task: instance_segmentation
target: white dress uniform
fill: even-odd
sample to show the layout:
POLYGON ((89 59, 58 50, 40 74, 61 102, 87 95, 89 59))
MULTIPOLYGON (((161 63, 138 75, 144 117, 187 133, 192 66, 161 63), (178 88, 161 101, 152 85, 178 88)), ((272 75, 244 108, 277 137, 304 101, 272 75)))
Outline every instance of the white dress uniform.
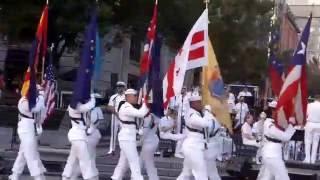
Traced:
POLYGON ((159 118, 152 114, 149 114, 148 116, 144 118, 143 126, 142 147, 140 156, 143 164, 146 169, 148 177, 149 180, 159 180, 156 167, 155 166, 154 159, 154 155, 158 147, 159 141, 159 139, 156 133, 159 122, 159 118))
MULTIPOLYGON (((104 118, 103 113, 100 107, 95 107, 95 108, 91 110, 90 117, 90 121, 91 123, 89 129, 87 130, 88 136, 87 135, 88 147, 88 151, 89 151, 92 162, 93 167, 96 169, 96 148, 101 138, 101 134, 98 128, 99 122, 100 120, 101 122, 104 118)), ((79 163, 76 164, 78 165, 74 168, 74 172, 70 180, 78 180, 78 176, 82 175, 81 174, 79 163)))
MULTIPOLYGON (((176 96, 171 99, 171 103, 174 103, 169 106, 176 108, 178 112, 177 121, 175 131, 176 134, 184 133, 183 125, 185 122, 185 116, 187 113, 190 107, 189 103, 189 99, 192 95, 192 93, 186 93, 184 96, 180 95, 176 96)), ((183 158, 182 153, 182 146, 183 140, 179 140, 176 145, 175 154, 175 156, 179 158, 183 158)))
MULTIPOLYGON (((109 153, 113 153, 111 152, 115 151, 117 139, 117 135, 120 125, 120 123, 118 117, 116 115, 112 114, 111 125, 111 133, 110 142, 109 153)), ((116 112, 118 111, 118 107, 120 102, 123 101, 125 101, 125 95, 123 94, 117 94, 119 93, 112 95, 109 100, 108 106, 110 106, 114 107, 116 112)))
MULTIPOLYGON (((119 108, 120 127, 120 131, 118 134, 119 143, 121 151, 120 152, 120 157, 117 165, 111 178, 111 179, 115 180, 119 180, 123 179, 123 177, 127 168, 128 163, 131 171, 131 178, 134 180, 143 180, 143 177, 141 173, 141 168, 137 148, 137 144, 136 137, 137 131, 136 118, 143 118, 147 114, 149 110, 144 102, 140 109, 137 109, 127 102, 126 102, 119 108)), ((129 88, 126 92, 130 90, 129 88)))
POLYGON ((35 114, 40 112, 44 107, 44 99, 42 95, 39 95, 37 99, 35 107, 29 110, 29 103, 26 97, 23 97, 18 101, 19 119, 17 131, 20 141, 20 145, 18 154, 13 166, 12 171, 12 175, 9 176, 9 179, 14 180, 18 180, 21 174, 23 173, 24 167, 26 163, 31 176, 36 180, 43 180, 46 178, 42 175, 46 170, 41 162, 40 157, 38 150, 38 136, 37 138, 38 133, 36 129, 35 114))
POLYGON ((78 104, 75 110, 69 106, 68 109, 69 115, 71 119, 71 123, 72 127, 69 131, 68 136, 69 142, 70 140, 71 146, 70 153, 62 175, 62 180, 67 180, 71 178, 77 163, 79 163, 80 168, 82 176, 85 180, 87 179, 92 180, 98 179, 98 172, 94 165, 93 167, 94 162, 92 160, 90 156, 88 145, 87 131, 87 123, 90 123, 90 119, 87 119, 91 109, 95 108, 95 99, 93 95, 92 95, 89 101, 85 104, 78 104))
POLYGON ((178 113, 177 124, 176 131, 177 133, 181 133, 182 131, 182 118, 183 120, 187 112, 190 107, 189 105, 189 101, 190 95, 189 96, 186 92, 186 95, 182 96, 182 95, 175 96, 171 98, 170 103, 170 107, 174 107, 177 111, 178 113))
POLYGON ((316 160, 316 156, 318 148, 319 141, 320 127, 320 103, 319 101, 315 101, 313 102, 308 104, 307 109, 307 121, 305 127, 305 135, 304 139, 305 145, 305 149, 306 157, 304 162, 309 163, 315 163, 316 160))
POLYGON ((237 120, 237 125, 235 126, 239 126, 243 124, 244 122, 245 117, 246 115, 249 111, 248 105, 244 102, 240 103, 242 102, 240 102, 236 104, 235 107, 236 115, 235 119, 237 120))
POLYGON ((291 138, 295 132, 294 126, 290 125, 289 125, 287 129, 284 131, 281 130, 276 127, 273 119, 268 118, 265 120, 264 127, 264 140, 262 150, 262 160, 263 164, 260 170, 258 179, 261 180, 267 180, 271 179, 280 180, 289 180, 288 172, 282 157, 282 150, 283 142, 288 142, 291 138))
POLYGON ((169 140, 178 141, 185 139, 186 136, 187 135, 178 133, 179 134, 174 133, 174 128, 175 126, 174 119, 173 119, 169 116, 165 116, 163 117, 162 117, 159 124, 160 138, 163 139, 169 140))
POLYGON ((220 123, 216 119, 211 112, 211 106, 207 107, 204 113, 204 118, 209 120, 212 124, 208 127, 208 138, 207 148, 205 151, 205 157, 207 165, 207 170, 209 178, 209 180, 221 180, 220 176, 219 176, 216 164, 217 159, 220 154, 220 150, 222 145, 220 139, 218 135, 219 130, 221 127, 220 123))
POLYGON ((186 118, 187 136, 182 145, 182 151, 184 155, 183 169, 177 180, 185 180, 190 178, 190 169, 196 180, 203 180, 208 179, 207 166, 205 158, 205 154, 204 154, 206 146, 206 140, 204 134, 204 129, 209 127, 213 122, 202 117, 200 112, 197 111, 192 108, 190 108, 187 114, 186 118))

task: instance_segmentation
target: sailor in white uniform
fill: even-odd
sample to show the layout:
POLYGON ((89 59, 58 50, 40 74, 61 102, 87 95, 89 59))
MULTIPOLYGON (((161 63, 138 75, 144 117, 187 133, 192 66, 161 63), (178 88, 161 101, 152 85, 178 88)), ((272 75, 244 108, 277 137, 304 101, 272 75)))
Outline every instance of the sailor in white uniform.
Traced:
POLYGON ((119 105, 119 111, 118 111, 120 123, 120 131, 118 135, 119 143, 121 151, 119 160, 117 165, 111 178, 111 179, 116 180, 121 180, 123 177, 127 168, 128 163, 131 171, 131 178, 134 180, 143 180, 143 175, 142 177, 141 170, 140 161, 137 149, 137 139, 136 141, 138 131, 137 122, 137 118, 143 118, 148 114, 149 110, 145 102, 143 102, 141 108, 137 110, 134 106, 138 103, 137 92, 133 89, 129 89, 125 91, 126 102, 119 105))
POLYGON ((159 141, 159 139, 156 133, 159 122, 159 118, 153 114, 148 114, 144 119, 143 125, 142 146, 140 156, 143 164, 146 169, 148 177, 149 180, 159 180, 159 179, 155 165, 154 160, 154 155, 158 147, 159 141))
MULTIPOLYGON (((88 149, 89 151, 92 162, 93 167, 96 169, 96 148, 101 138, 101 134, 98 128, 99 122, 103 120, 104 120, 103 112, 99 106, 101 106, 101 97, 103 97, 99 94, 95 93, 94 95, 96 99, 96 107, 91 110, 90 115, 90 126, 87 130, 88 149)), ((74 168, 74 172, 70 180, 78 180, 78 178, 81 174, 79 163, 76 164, 78 165, 74 168)))
POLYGON ((71 123, 72 127, 69 131, 68 136, 69 142, 70 140, 71 146, 70 153, 62 175, 62 180, 70 180, 73 174, 74 170, 78 162, 80 167, 80 168, 83 179, 88 180, 98 180, 98 172, 94 165, 94 163, 90 155, 88 143, 87 131, 90 121, 89 115, 91 110, 95 107, 95 98, 93 94, 92 94, 90 99, 84 104, 78 103, 75 109, 70 106, 68 108, 69 115, 71 119, 71 123))
POLYGON ((207 148, 207 143, 205 134, 205 129, 212 125, 212 121, 202 117, 202 112, 201 96, 191 96, 189 100, 190 102, 190 108, 186 116, 187 137, 184 141, 182 146, 182 150, 184 157, 183 169, 177 180, 189 179, 190 175, 189 173, 191 169, 191 171, 196 180, 203 180, 208 179, 207 165, 205 158, 205 153, 204 153, 207 148))
POLYGON ((107 110, 112 113, 111 126, 111 128, 110 145, 108 154, 112 154, 115 150, 116 146, 118 132, 120 124, 118 116, 118 106, 121 101, 125 101, 125 97, 124 92, 126 88, 126 84, 123 82, 122 81, 118 81, 116 85, 117 87, 117 93, 111 96, 108 103, 107 110))
MULTIPOLYGON (((289 126, 284 131, 279 129, 274 123, 274 119, 270 118, 266 118, 264 125, 264 137, 262 151, 262 166, 259 173, 258 180, 267 180, 271 179, 280 180, 290 180, 287 169, 286 168, 285 163, 282 157, 282 151, 283 143, 289 141, 295 132, 293 125, 297 123, 292 116, 289 120, 289 126)), ((274 101, 268 104, 271 109, 272 107, 272 117, 276 117, 276 107, 277 103, 274 101)))
POLYGON ((305 127, 305 135, 304 139, 305 145, 305 150, 306 156, 304 162, 306 163, 310 163, 314 164, 316 160, 316 156, 318 149, 319 142, 320 126, 320 95, 317 95, 314 102, 308 104, 307 109, 307 121, 305 127))
POLYGON ((38 119, 39 117, 41 118, 41 111, 45 110, 44 103, 44 96, 43 98, 44 93, 42 89, 38 88, 39 94, 37 98, 35 106, 30 110, 29 107, 29 102, 26 96, 21 97, 18 103, 18 107, 19 113, 18 117, 19 119, 18 124, 18 128, 17 130, 20 141, 20 145, 18 154, 12 169, 12 173, 9 177, 10 180, 19 180, 22 173, 26 164, 31 176, 36 180, 45 180, 45 176, 43 175, 46 170, 41 162, 40 157, 38 150, 38 136, 42 133, 38 130, 41 130, 41 119, 38 119))
POLYGON ((171 140, 175 141, 179 141, 185 139, 186 137, 186 135, 185 134, 175 133, 176 124, 177 118, 177 112, 172 108, 174 107, 170 107, 167 111, 166 115, 165 116, 161 118, 159 125, 159 134, 161 139, 171 140))
POLYGON ((207 119, 212 122, 212 125, 208 127, 208 138, 207 148, 205 152, 205 157, 207 165, 207 173, 208 171, 209 180, 221 180, 220 176, 219 176, 216 164, 216 161, 219 155, 222 144, 221 145, 220 140, 218 134, 220 130, 221 126, 221 125, 212 113, 212 110, 210 105, 206 105, 204 109, 204 118, 207 119))

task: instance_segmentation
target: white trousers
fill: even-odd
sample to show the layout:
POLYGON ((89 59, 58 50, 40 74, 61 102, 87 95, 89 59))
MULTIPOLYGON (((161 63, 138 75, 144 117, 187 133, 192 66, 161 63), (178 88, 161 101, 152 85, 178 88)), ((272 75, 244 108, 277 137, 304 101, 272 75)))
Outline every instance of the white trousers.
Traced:
POLYGON ((305 152, 306 156, 305 158, 305 162, 310 163, 315 163, 316 159, 316 156, 318 148, 319 141, 320 127, 320 123, 317 123, 307 122, 305 128, 305 135, 304 139, 305 141, 305 152))
POLYGON ((76 141, 71 141, 71 148, 69 156, 63 172, 62 176, 66 178, 71 178, 73 174, 75 166, 76 168, 77 164, 79 164, 82 176, 85 180, 89 179, 93 179, 98 176, 98 172, 94 165, 92 164, 95 164, 92 160, 90 156, 88 144, 86 141, 82 140, 74 140, 76 141))
POLYGON ((121 149, 120 154, 120 159, 119 157, 118 163, 111 178, 111 179, 116 180, 122 180, 127 170, 129 165, 131 172, 131 179, 134 180, 143 180, 143 177, 141 173, 141 169, 139 156, 137 150, 137 145, 136 141, 128 141, 122 140, 124 141, 119 141, 120 149, 121 149))
POLYGON ((159 143, 159 139, 154 139, 154 141, 144 142, 143 143, 141 153, 141 159, 143 164, 146 169, 148 177, 149 180, 159 180, 158 173, 157 175, 157 170, 155 166, 154 159, 154 155, 157 149, 159 143))
POLYGON ((195 180, 204 180, 208 179, 207 166, 204 154, 204 143, 198 143, 190 144, 187 139, 186 139, 182 146, 182 149, 184 156, 183 168, 181 173, 177 179, 178 180, 188 180, 190 177, 190 172, 192 172, 192 174, 195 178, 195 180))
MULTIPOLYGON (((97 131, 95 131, 95 133, 89 136, 88 137, 88 149, 90 156, 93 168, 98 172, 98 169, 96 167, 96 148, 98 144, 101 137, 100 133, 97 131)), ((79 161, 77 159, 77 162, 75 166, 71 177, 70 180, 78 180, 78 178, 81 174, 81 170, 79 165, 79 161)))
POLYGON ((117 136, 120 125, 119 121, 120 120, 116 119, 115 115, 112 115, 111 126, 111 133, 110 140, 109 153, 113 152, 114 150, 115 152, 117 141, 117 136))
POLYGON ((263 158, 263 165, 262 165, 258 176, 258 180, 290 180, 289 175, 288 177, 288 172, 285 165, 284 161, 280 158, 263 158))
POLYGON ((205 158, 207 166, 207 171, 209 178, 209 180, 221 180, 221 178, 220 178, 216 164, 217 157, 218 157, 220 153, 219 150, 221 145, 218 138, 214 139, 215 142, 212 142, 208 143, 208 148, 209 149, 205 150, 205 158))
POLYGON ((20 141, 20 145, 18 154, 15 161, 12 169, 13 175, 17 177, 22 174, 24 169, 25 165, 27 165, 30 175, 36 178, 37 176, 41 176, 46 170, 43 165, 40 159, 40 156, 38 150, 38 146, 37 137, 33 134, 35 133, 18 133, 20 141))

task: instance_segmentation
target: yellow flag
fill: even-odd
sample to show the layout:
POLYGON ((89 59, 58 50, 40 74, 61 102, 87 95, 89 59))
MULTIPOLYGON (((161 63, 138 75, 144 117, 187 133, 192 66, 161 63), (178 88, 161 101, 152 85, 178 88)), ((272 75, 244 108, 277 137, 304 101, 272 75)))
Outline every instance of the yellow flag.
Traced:
POLYGON ((210 40, 209 39, 208 54, 208 62, 207 66, 203 66, 202 77, 202 90, 203 104, 206 105, 210 105, 217 119, 220 123, 228 128, 231 133, 232 131, 232 123, 228 109, 228 106, 226 96, 224 92, 224 85, 220 71, 218 62, 215 55, 212 45, 210 40))

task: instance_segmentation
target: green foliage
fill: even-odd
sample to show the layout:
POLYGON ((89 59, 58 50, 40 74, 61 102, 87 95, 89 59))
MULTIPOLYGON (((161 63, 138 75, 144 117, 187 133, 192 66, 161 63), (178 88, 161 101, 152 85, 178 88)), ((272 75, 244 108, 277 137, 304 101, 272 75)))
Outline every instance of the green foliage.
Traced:
MULTIPOLYGON (((249 81, 253 83, 257 83, 264 77, 267 61, 267 48, 268 34, 270 30, 270 21, 272 4, 271 1, 251 0, 211 0, 209 7, 209 20, 210 18, 209 30, 211 39, 226 82, 243 81, 249 81)), ((96 1, 80 0, 52 0, 50 3, 50 18, 49 27, 50 41, 58 45, 63 42, 61 50, 55 50, 55 59, 59 59, 67 46, 76 46, 76 37, 78 33, 83 31, 89 15, 89 7, 93 6, 96 1)), ((103 33, 107 32, 109 28, 116 24, 121 26, 126 32, 134 33, 142 40, 144 39, 149 22, 152 14, 154 2, 153 0, 99 0, 99 23, 100 29, 103 33)), ((203 0, 159 0, 159 30, 165 39, 166 43, 174 49, 178 49, 182 44, 191 28, 205 7, 203 0)), ((32 39, 34 35, 35 29, 43 6, 45 2, 38 0, 1 0, 0 5, 2 9, 0 12, 0 18, 6 20, 1 22, 0 31, 6 32, 9 36, 9 40, 15 40, 32 39), (16 9, 19 9, 19 13, 16 13, 16 9)))

